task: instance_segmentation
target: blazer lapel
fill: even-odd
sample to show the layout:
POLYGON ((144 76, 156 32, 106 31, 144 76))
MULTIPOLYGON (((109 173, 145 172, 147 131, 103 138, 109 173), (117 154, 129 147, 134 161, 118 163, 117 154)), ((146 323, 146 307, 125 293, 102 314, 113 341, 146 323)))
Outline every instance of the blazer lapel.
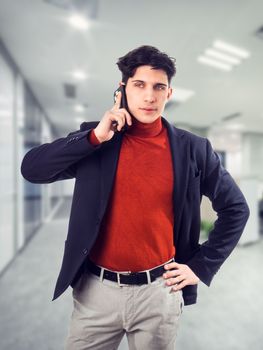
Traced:
POLYGON ((162 119, 167 128, 169 138, 172 157, 173 164, 174 178, 173 198, 174 204, 174 231, 175 235, 174 239, 176 244, 179 229, 180 227, 180 221, 183 207, 186 195, 188 180, 189 182, 190 156, 190 146, 189 139, 185 135, 184 131, 176 128, 169 123, 166 119, 162 117, 162 119))

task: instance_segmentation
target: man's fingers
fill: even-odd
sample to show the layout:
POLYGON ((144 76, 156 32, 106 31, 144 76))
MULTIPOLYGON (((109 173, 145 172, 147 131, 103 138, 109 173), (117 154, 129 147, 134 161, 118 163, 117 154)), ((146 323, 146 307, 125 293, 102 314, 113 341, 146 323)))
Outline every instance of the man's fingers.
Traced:
POLYGON ((113 106, 112 110, 116 110, 120 109, 121 99, 121 91, 117 91, 116 93, 116 97, 114 106, 113 106))
POLYGON ((112 110, 111 112, 111 116, 110 118, 112 122, 115 121, 116 121, 118 125, 116 129, 120 131, 124 126, 126 122, 128 125, 132 125, 132 120, 130 114, 124 109, 120 109, 118 110, 112 110))
POLYGON ((119 131, 121 130, 125 123, 125 116, 123 114, 119 113, 118 114, 116 113, 111 113, 110 119, 113 124, 115 124, 115 128, 119 131))
POLYGON ((122 108, 117 110, 112 110, 112 114, 113 114, 117 116, 121 116, 123 122, 123 126, 122 124, 123 127, 126 122, 128 125, 132 125, 132 120, 131 116, 127 111, 126 109, 122 108))
POLYGON ((120 108, 121 102, 122 93, 121 91, 117 91, 116 94, 116 98, 115 103, 112 109, 110 110, 114 113, 118 112, 117 113, 121 112, 124 116, 128 125, 132 125, 132 118, 131 116, 125 108, 120 108))
POLYGON ((181 271, 177 270, 179 269, 174 269, 172 270, 166 271, 163 275, 164 278, 171 278, 169 277, 177 276, 181 274, 181 271))
POLYGON ((173 285, 181 282, 185 280, 186 280, 186 276, 182 275, 179 276, 175 278, 169 278, 166 282, 167 285, 173 285))
POLYGON ((183 265, 175 262, 173 262, 168 264, 167 264, 163 267, 167 270, 176 268, 177 269, 181 267, 179 266, 183 265))
POLYGON ((178 284, 173 286, 172 289, 175 291, 180 290, 186 286, 187 284, 185 280, 182 281, 182 282, 178 284))
POLYGON ((120 109, 121 112, 122 110, 125 115, 126 120, 127 124, 132 125, 132 118, 128 111, 127 110, 123 108, 124 109, 120 109))

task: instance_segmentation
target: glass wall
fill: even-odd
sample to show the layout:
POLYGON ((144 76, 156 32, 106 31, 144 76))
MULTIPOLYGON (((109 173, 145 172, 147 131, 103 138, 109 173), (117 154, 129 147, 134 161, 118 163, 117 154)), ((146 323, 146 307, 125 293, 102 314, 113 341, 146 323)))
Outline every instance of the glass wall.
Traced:
POLYGON ((24 83, 20 74, 16 74, 15 83, 15 90, 14 113, 14 148, 15 150, 14 155, 15 159, 14 164, 14 176, 15 182, 14 187, 15 205, 14 210, 15 240, 15 250, 20 249, 23 245, 25 240, 24 231, 24 183, 23 178, 19 176, 20 172, 20 166, 24 153, 24 87, 24 83))
POLYGON ((62 190, 61 184, 43 185, 33 184, 25 180, 22 176, 20 170, 22 160, 26 152, 30 149, 45 142, 49 142, 56 137, 52 132, 54 130, 47 117, 28 85, 23 78, 16 65, 5 48, 4 44, 0 40, 0 157, 0 273, 4 270, 18 252, 29 240, 39 227, 50 214, 55 206, 59 201, 62 190))
MULTIPOLYGON (((41 186, 38 184, 33 184, 27 181, 24 181, 24 210, 25 240, 28 240, 32 234, 38 227, 41 222, 41 186)), ((25 91, 25 114, 24 137, 24 153, 25 153, 34 147, 40 145, 41 141, 41 121, 40 116, 39 109, 35 103, 34 98, 30 91, 27 88, 25 91)))
POLYGON ((0 243, 0 268, 6 265, 13 256, 15 248, 15 227, 14 223, 15 203, 15 194, 14 187, 15 182, 14 171, 14 135, 13 131, 14 127, 14 75, 11 68, 0 54, 0 56, 0 126, 0 243))

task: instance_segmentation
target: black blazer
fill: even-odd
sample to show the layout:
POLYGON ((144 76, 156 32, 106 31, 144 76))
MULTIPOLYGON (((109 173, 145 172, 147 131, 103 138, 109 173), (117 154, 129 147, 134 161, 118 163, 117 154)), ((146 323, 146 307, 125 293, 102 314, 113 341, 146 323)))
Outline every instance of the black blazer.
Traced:
MULTIPOLYGON (((172 126, 163 116, 162 121, 167 128, 172 155, 174 175, 174 188, 173 192, 174 208, 174 244, 176 248, 175 260, 179 263, 187 264, 200 279, 204 283, 209 286, 213 277, 228 256, 236 245, 242 233, 249 215, 249 211, 245 198, 231 176, 222 166, 218 156, 213 150, 209 141, 205 138, 197 136, 189 132, 172 126), (202 195, 208 196, 218 217, 207 241, 200 245, 199 241, 200 229, 200 204, 202 195)), ((104 215, 113 185, 123 134, 117 132, 112 139, 97 146, 92 145, 87 141, 87 136, 91 129, 97 126, 99 122, 83 122, 79 130, 71 133, 50 143, 45 143, 30 150, 25 156, 22 162, 21 171, 24 178, 33 183, 50 183, 61 180, 76 178, 75 183, 67 238, 65 242, 64 255, 61 269, 54 292, 53 300, 60 296, 70 285, 73 287, 82 273, 84 262, 97 237, 102 219, 104 215)), ((185 305, 196 303, 197 295, 197 285, 183 287, 183 294, 185 305)))

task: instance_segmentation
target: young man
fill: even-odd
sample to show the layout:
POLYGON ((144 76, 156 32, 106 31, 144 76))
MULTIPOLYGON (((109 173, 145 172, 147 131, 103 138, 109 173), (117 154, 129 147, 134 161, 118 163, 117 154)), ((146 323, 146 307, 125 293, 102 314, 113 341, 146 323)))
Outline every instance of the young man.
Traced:
POLYGON ((79 130, 57 140, 34 148, 25 155, 21 169, 23 176, 29 181, 35 183, 48 183, 72 178, 76 178, 67 239, 65 245, 64 257, 53 300, 62 294, 70 284, 73 288, 74 307, 66 349, 116 349, 126 332, 130 349, 174 349, 175 342, 182 306, 197 303, 197 285, 200 280, 209 286, 213 277, 238 242, 249 215, 249 210, 244 197, 228 172, 223 168, 217 155, 208 140, 172 126, 162 115, 166 103, 172 95, 171 79, 175 72, 174 60, 152 46, 142 46, 128 53, 117 62, 122 74, 121 85, 125 86, 128 109, 120 108, 121 96, 119 92, 113 108, 106 112, 100 122, 83 122, 79 130), (208 196, 218 217, 206 243, 199 245, 200 223, 200 204, 202 195, 208 196), (126 123, 129 130, 121 131, 126 123), (117 122, 117 131, 113 124, 117 122))

